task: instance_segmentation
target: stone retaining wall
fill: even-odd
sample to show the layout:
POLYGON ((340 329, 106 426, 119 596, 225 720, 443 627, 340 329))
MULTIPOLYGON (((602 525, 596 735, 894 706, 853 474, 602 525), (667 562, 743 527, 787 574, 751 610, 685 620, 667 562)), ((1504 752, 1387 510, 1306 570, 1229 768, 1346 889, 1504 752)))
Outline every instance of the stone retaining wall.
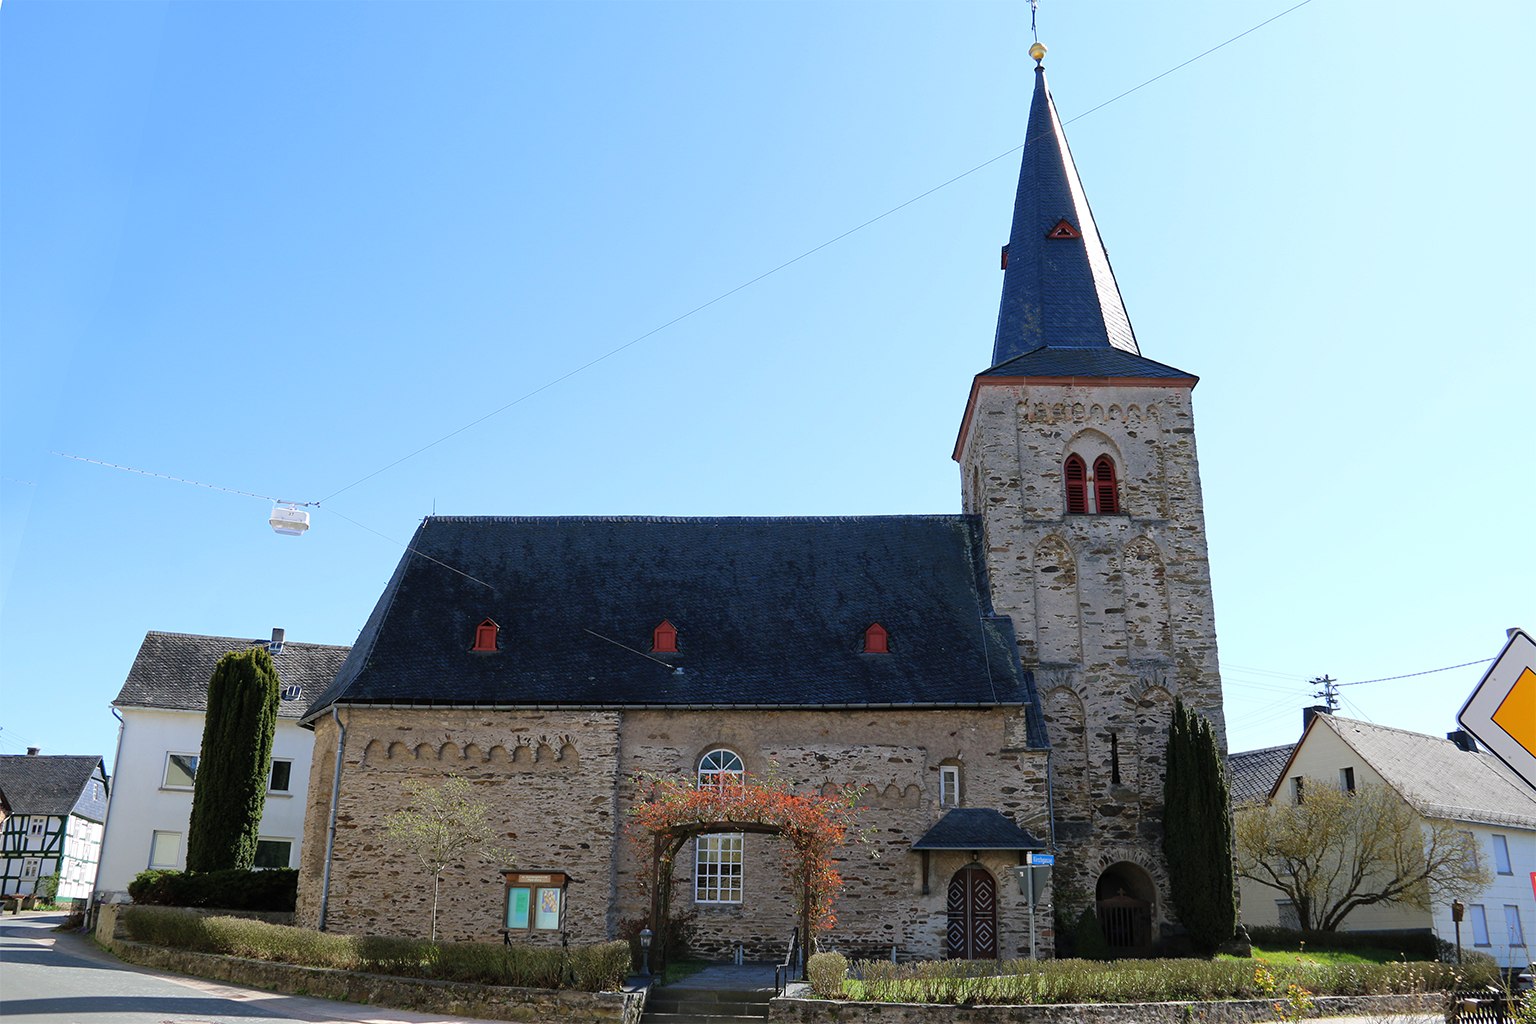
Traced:
POLYGON ((104 905, 96 933, 98 940, 121 959, 142 966, 284 993, 458 1016, 513 1021, 558 1022, 562 1024, 638 1024, 645 1000, 644 991, 590 993, 565 990, 532 989, 394 977, 284 964, 171 949, 131 941, 117 935, 118 906, 104 905))
MULTIPOLYGON (((1068 1004, 1004 1006, 969 1006, 858 1002, 779 997, 770 1002, 770 1021, 786 1024, 1081 1024, 1187 1024, 1193 1020, 1210 1024, 1246 1024, 1277 1019, 1274 999, 1212 1002, 1180 1002, 1120 1004, 1068 1004)), ((1443 1012, 1445 1000, 1443 992, 1397 996, 1315 997, 1313 1016, 1372 1016, 1443 1012)))

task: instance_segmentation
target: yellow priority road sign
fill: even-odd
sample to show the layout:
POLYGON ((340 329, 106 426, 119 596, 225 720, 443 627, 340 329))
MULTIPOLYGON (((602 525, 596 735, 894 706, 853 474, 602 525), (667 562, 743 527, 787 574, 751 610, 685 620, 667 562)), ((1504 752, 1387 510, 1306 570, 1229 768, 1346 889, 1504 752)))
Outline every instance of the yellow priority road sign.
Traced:
POLYGON ((1512 631, 1503 651, 1490 667, 1459 713, 1458 722, 1529 784, 1536 788, 1536 641, 1519 629, 1512 631))

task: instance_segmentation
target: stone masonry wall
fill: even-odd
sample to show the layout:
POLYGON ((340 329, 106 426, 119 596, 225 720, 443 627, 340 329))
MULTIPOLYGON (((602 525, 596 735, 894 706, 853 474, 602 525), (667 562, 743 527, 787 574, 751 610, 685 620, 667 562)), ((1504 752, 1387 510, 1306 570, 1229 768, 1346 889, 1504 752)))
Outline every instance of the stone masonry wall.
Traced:
MULTIPOLYGON (((799 788, 822 789, 850 784, 867 788, 858 819, 868 841, 845 845, 838 867, 845 884, 837 905, 837 926, 823 939, 823 947, 864 955, 888 955, 894 945, 902 956, 943 957, 948 879, 970 858, 969 853, 932 853, 925 893, 921 855, 909 849, 940 817, 938 779, 941 762, 962 766, 962 805, 997 809, 1040 838, 1049 837, 1045 751, 1027 749, 1022 714, 1017 709, 906 711, 637 711, 625 713, 621 745, 622 775, 656 772, 692 777, 703 754, 723 746, 739 754, 751 775, 773 770, 799 788)), ((785 882, 782 841, 772 836, 747 835, 744 843, 743 899, 740 904, 695 903, 693 844, 680 851, 675 870, 674 910, 697 911, 696 949, 707 955, 726 956, 740 942, 749 958, 780 956, 797 921, 795 896, 785 882)), ((981 852, 981 859, 998 881, 1000 949, 1003 956, 1028 955, 1029 929, 1025 902, 1007 868, 1018 864, 1017 854, 981 852)), ((641 860, 631 843, 620 849, 618 894, 622 917, 639 918, 647 912, 641 896, 641 860)), ((1049 906, 1037 911, 1038 946, 1046 956, 1052 950, 1049 906)), ((625 786, 625 801, 633 799, 633 789, 625 786)))
POLYGON ((1163 745, 1175 696, 1208 717, 1225 745, 1209 567, 1189 389, 1182 387, 1000 383, 979 387, 960 459, 965 509, 983 520, 994 606, 1015 620, 1022 663, 1034 671, 1051 738, 1058 840, 1063 848, 1057 863, 1058 897, 1077 908, 1093 900, 1095 884, 1106 867, 1129 863, 1142 869, 1155 887, 1154 925, 1171 919, 1161 850, 1163 745), (1075 452, 1091 467, 1100 454, 1110 455, 1117 468, 1121 513, 1105 515, 1066 515, 1063 462, 1075 452))
MULTIPOLYGON (((495 939, 503 921, 504 884, 499 868, 561 870, 575 876, 567 895, 566 923, 572 942, 593 942, 611 938, 612 849, 618 820, 616 801, 619 713, 596 711, 483 711, 440 709, 341 708, 346 738, 326 920, 327 929, 350 933, 416 936, 428 935, 433 880, 388 841, 382 823, 389 814, 406 806, 405 779, 439 780, 451 774, 468 779, 506 825, 501 842, 513 854, 513 864, 470 862, 444 872, 437 928, 442 939, 495 939)), ((337 734, 336 725, 328 718, 318 720, 299 886, 298 922, 310 928, 318 925, 337 734)), ((559 933, 532 931, 522 941, 558 943, 559 933)))

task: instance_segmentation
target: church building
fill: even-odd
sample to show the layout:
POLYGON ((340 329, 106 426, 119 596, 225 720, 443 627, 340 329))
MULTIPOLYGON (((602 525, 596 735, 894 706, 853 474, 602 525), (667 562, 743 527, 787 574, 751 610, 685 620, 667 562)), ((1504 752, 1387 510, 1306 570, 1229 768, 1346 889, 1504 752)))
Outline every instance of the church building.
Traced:
MULTIPOLYGON (((1164 738, 1176 696, 1225 733, 1191 402, 1195 376, 1142 356, 1045 82, 1037 66, 990 364, 972 380, 952 454, 961 467, 961 514, 754 518, 562 517, 429 517, 420 526, 336 678, 304 714, 316 737, 301 864, 299 923, 352 933, 426 935, 433 884, 386 836, 384 818, 409 804, 406 783, 466 779, 502 829, 513 863, 467 862, 445 873, 437 926, 442 938, 601 941, 648 923, 646 849, 625 834, 643 775, 714 781, 771 774, 806 792, 859 786, 861 838, 838 853, 844 885, 824 947, 858 955, 989 958, 1052 954, 1055 921, 1095 905, 1109 943, 1123 953, 1149 951, 1179 928, 1161 849, 1164 738), (1033 900, 1018 880, 1022 863, 1054 857, 1053 883, 1033 900)), ((799 919, 776 836, 699 835, 679 855, 671 907, 691 917, 692 949, 705 956, 782 954, 799 919)))

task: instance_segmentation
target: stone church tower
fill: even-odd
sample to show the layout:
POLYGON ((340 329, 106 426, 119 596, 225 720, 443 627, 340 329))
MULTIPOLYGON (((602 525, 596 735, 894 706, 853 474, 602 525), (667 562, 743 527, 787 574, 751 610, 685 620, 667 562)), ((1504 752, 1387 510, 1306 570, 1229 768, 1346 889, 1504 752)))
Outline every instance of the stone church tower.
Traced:
POLYGON ((1034 673, 1050 739, 1057 903, 1074 914, 1096 900, 1104 928, 1115 945, 1145 946, 1174 921, 1162 852, 1163 747, 1175 696, 1210 719, 1225 746, 1212 598, 1191 402, 1196 376, 1142 356, 1069 150, 1042 68, 1037 67, 1010 239, 1003 253, 1004 281, 991 366, 974 378, 954 454, 961 467, 964 509, 983 523, 994 606, 1015 621, 1022 664, 1034 673))

